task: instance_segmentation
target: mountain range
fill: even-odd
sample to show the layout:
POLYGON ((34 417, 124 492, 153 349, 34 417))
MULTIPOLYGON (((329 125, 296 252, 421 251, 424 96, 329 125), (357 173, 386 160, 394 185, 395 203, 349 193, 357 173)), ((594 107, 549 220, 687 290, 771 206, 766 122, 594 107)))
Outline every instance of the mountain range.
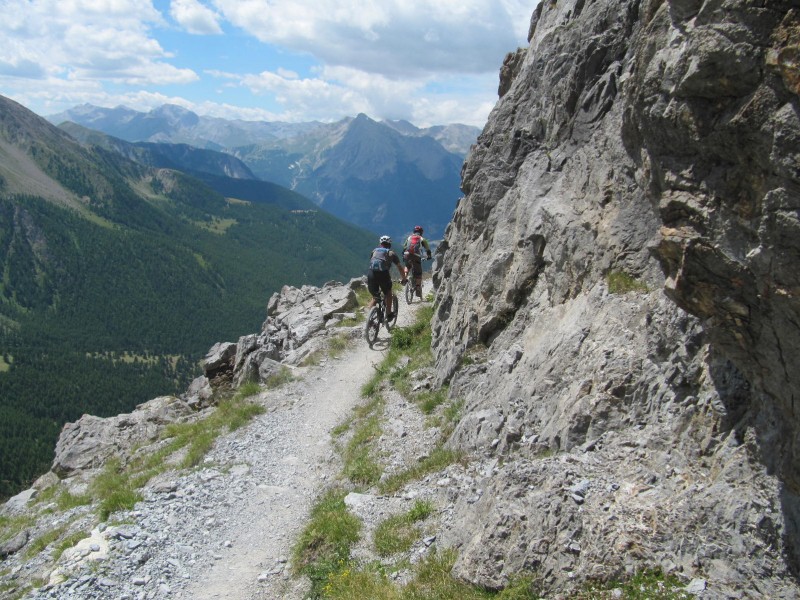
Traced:
MULTIPOLYGON (((173 154, 176 146, 223 152, 240 159, 251 172, 239 171, 228 175, 244 178, 254 177, 284 186, 309 198, 320 207, 345 220, 379 234, 387 233, 398 238, 416 224, 422 224, 430 238, 442 235, 460 196, 460 171, 464 158, 480 132, 478 128, 457 124, 421 129, 406 121, 375 121, 363 114, 333 123, 310 122, 297 124, 230 120, 202 116, 175 105, 165 105, 146 113, 122 107, 110 108, 82 105, 46 118, 75 134, 75 124, 135 144, 169 145, 173 154)), ((201 170, 199 165, 183 165, 191 170, 201 170)))
POLYGON ((320 284, 329 280, 346 281, 363 273, 365 256, 375 244, 374 234, 331 216, 306 198, 279 185, 255 179, 234 156, 177 145, 135 145, 94 133, 96 144, 82 143, 12 100, 0 97, 0 497, 48 467, 60 425, 87 412, 106 415, 128 410, 144 400, 182 388, 197 370, 197 361, 213 341, 235 338, 263 320, 268 297, 285 285, 320 284), (202 171, 194 172, 184 167, 190 163, 202 171))

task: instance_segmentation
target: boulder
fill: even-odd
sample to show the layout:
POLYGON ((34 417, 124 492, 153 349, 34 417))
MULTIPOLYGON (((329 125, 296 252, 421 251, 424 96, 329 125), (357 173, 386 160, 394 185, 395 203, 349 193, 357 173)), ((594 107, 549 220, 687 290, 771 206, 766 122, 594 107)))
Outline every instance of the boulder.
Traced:
POLYGON ((140 405, 133 412, 107 418, 85 415, 75 422, 66 424, 62 430, 56 445, 54 461, 51 470, 60 477, 64 478, 81 471, 102 467, 110 457, 127 457, 138 444, 154 441, 166 425, 184 419, 193 412, 186 402, 170 395, 156 398, 140 405))

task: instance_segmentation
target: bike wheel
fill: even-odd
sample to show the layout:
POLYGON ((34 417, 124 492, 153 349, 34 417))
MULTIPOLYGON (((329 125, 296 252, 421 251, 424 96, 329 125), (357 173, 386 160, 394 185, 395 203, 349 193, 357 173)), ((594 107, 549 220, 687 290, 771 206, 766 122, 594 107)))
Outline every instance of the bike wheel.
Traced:
POLYGON ((414 286, 411 279, 409 279, 405 286, 405 298, 407 303, 410 304, 413 302, 414 295, 415 289, 414 291, 414 286))
POLYGON ((392 297, 393 301, 393 306, 394 312, 392 320, 386 322, 387 329, 390 329, 395 326, 397 321, 399 310, 399 304, 397 295, 393 293, 392 297))
POLYGON ((378 307, 372 307, 365 324, 365 338, 371 348, 377 338, 381 323, 380 322, 380 316, 378 307))

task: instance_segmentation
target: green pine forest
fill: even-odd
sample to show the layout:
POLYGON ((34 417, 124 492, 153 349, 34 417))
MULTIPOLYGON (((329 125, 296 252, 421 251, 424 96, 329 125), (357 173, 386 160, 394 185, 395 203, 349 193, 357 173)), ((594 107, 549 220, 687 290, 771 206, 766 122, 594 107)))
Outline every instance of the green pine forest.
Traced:
MULTIPOLYGON (((106 152, 94 150, 91 169, 66 154, 40 152, 36 160, 50 176, 85 201, 84 207, 68 208, 37 197, 9 193, 0 176, 0 499, 22 490, 51 465, 55 443, 62 426, 86 413, 105 417, 131 411, 137 404, 161 395, 181 393, 200 372, 199 361, 214 343, 258 331, 266 316, 267 300, 284 285, 320 284, 330 280, 346 281, 364 271, 364 258, 374 243, 373 234, 349 225, 314 207, 308 200, 275 185, 252 185, 237 198, 219 193, 211 185, 175 171, 147 169, 106 152)), ((224 191, 224 179, 212 185, 224 191)))

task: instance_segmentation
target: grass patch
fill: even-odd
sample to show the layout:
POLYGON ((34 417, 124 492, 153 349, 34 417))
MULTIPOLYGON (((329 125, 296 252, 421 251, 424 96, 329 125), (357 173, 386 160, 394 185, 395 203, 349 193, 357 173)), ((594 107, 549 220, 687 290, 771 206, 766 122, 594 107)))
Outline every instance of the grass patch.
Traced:
POLYGON ((81 506, 85 506, 91 504, 93 498, 88 494, 82 494, 78 495, 72 494, 69 490, 63 489, 58 484, 54 484, 40 491, 35 497, 35 503, 41 505, 50 502, 54 502, 57 508, 63 512, 81 506))
MULTIPOLYGON (((454 580, 449 573, 455 560, 455 554, 448 552, 430 557, 414 567, 414 580, 406 586, 399 586, 387 576, 385 566, 381 564, 357 565, 349 556, 350 548, 358 539, 359 519, 347 513, 343 500, 347 491, 337 490, 328 493, 319 501, 311 522, 303 532, 293 554, 294 572, 307 575, 313 583, 309 598, 331 598, 359 600, 365 598, 409 600, 493 598, 498 596, 454 580), (350 534, 339 533, 343 522, 349 527, 350 534)), ((411 377, 415 371, 432 364, 430 320, 434 309, 431 305, 418 308, 418 321, 410 327, 393 329, 389 349, 370 380, 362 386, 361 395, 366 401, 353 411, 352 417, 331 431, 334 437, 350 436, 338 447, 344 462, 343 475, 354 486, 376 486, 381 494, 397 491, 407 483, 462 460, 462 454, 439 446, 424 460, 379 484, 382 468, 374 454, 374 443, 382 433, 381 422, 384 406, 381 390, 387 381, 407 397, 418 403, 422 411, 435 417, 451 431, 460 414, 460 403, 446 404, 447 388, 435 391, 425 391, 411 399, 411 377), (401 367, 396 367, 403 357, 410 357, 401 367)), ((417 502, 408 512, 388 519, 378 526, 373 541, 380 555, 387 556, 408 550, 421 533, 418 523, 429 516, 433 507, 427 502, 417 502)), ((520 595, 499 597, 524 598, 520 595)))
POLYGON ((235 396, 241 399, 249 398, 258 394, 261 390, 261 389, 258 383, 254 381, 248 381, 241 385, 237 390, 235 396))
POLYGON ((110 514, 119 510, 131 510, 138 501, 143 499, 134 483, 133 477, 122 468, 120 460, 115 458, 107 463, 102 471, 93 481, 91 487, 94 497, 99 499, 99 515, 102 520, 106 520, 110 514))
POLYGON ((358 307, 363 307, 368 305, 372 298, 371 294, 366 286, 361 286, 356 291, 356 298, 358 307))
POLYGON ((67 529, 67 526, 61 526, 48 531, 28 543, 25 549, 24 557, 31 558, 37 555, 47 548, 51 544, 63 536, 67 529))
POLYGON ((91 496, 98 501, 100 518, 105 521, 116 510, 130 510, 141 498, 139 491, 150 479, 168 468, 167 458, 179 451, 185 452, 178 468, 190 468, 200 464, 219 436, 242 427, 265 409, 260 405, 247 400, 260 391, 259 384, 252 382, 242 385, 235 395, 221 400, 211 415, 199 421, 169 424, 164 430, 161 437, 167 442, 157 451, 135 460, 123 467, 118 459, 110 461, 91 486, 91 496))
POLYGON ((73 547, 82 540, 90 536, 87 532, 79 531, 71 534, 63 538, 56 547, 53 556, 53 560, 57 561, 66 550, 73 547))
POLYGON ((269 389, 274 389, 289 383, 294 380, 291 370, 285 366, 281 366, 281 368, 275 373, 269 376, 265 382, 265 387, 269 389))
POLYGON ((343 436, 350 428, 351 423, 349 421, 345 421, 334 427, 331 431, 331 437, 336 438, 343 436))
POLYGON ((422 412, 427 415, 432 414, 436 409, 438 407, 446 402, 447 398, 448 388, 444 387, 431 391, 426 391, 418 395, 415 400, 422 412))
POLYGON ((452 450, 446 449, 441 446, 437 446, 428 457, 405 470, 390 476, 380 484, 379 489, 381 493, 391 493, 396 492, 404 487, 408 482, 420 479, 430 473, 439 471, 452 464, 463 461, 464 457, 462 453, 452 450))
POLYGON ((306 367, 311 366, 318 366, 326 355, 331 358, 335 359, 339 358, 350 345, 349 338, 344 334, 338 334, 331 337, 327 340, 326 348, 324 351, 320 349, 315 350, 306 355, 300 363, 300 366, 306 367))
POLYGON ((377 396, 355 410, 354 419, 351 425, 354 429, 352 435, 341 452, 344 464, 343 473, 348 480, 357 485, 370 486, 376 484, 384 471, 375 457, 372 442, 378 439, 382 432, 380 419, 384 406, 383 399, 377 396))
POLYGON ((433 512, 433 506, 430 502, 418 500, 408 512, 390 517, 380 523, 374 532, 373 539, 377 552, 381 556, 389 556, 398 552, 406 552, 421 535, 421 529, 415 524, 425 519, 433 512))
POLYGON ((463 405, 463 400, 454 400, 447 405, 442 412, 442 421, 441 425, 444 437, 449 437, 456 424, 458 423, 461 417, 463 405))
POLYGON ((351 318, 345 318, 340 321, 335 327, 353 327, 363 323, 366 319, 366 315, 362 311, 358 310, 354 313, 355 316, 351 318))
POLYGON ((0 542, 4 542, 13 538, 27 528, 31 527, 34 523, 33 517, 28 515, 18 516, 6 516, 2 515, 0 518, 0 542))
POLYGON ((320 350, 314 350, 304 357, 298 366, 304 367, 317 366, 320 364, 325 353, 320 350))
POLYGON ((308 575, 312 583, 311 596, 317 598, 322 596, 331 576, 346 569, 349 559, 350 547, 360 539, 361 524, 358 518, 348 512, 344 502, 347 491, 339 488, 329 490, 320 498, 312 510, 309 522, 300 535, 293 552, 293 567, 296 573, 308 575))
POLYGON ((450 574, 456 559, 455 551, 447 550, 431 555, 419 563, 416 570, 414 579, 406 585, 400 598, 411 600, 434 598, 438 600, 483 600, 497 596, 457 580, 450 574))
POLYGON ((645 283, 622 271, 610 271, 606 276, 606 280, 609 292, 613 294, 623 294, 634 291, 643 292, 647 292, 648 288, 645 283))
POLYGON ((349 341, 347 337, 340 334, 341 335, 336 335, 330 338, 328 342, 328 354, 333 358, 339 358, 345 350, 349 347, 349 341))
MULTIPOLYGON (((173 439, 165 450, 170 454, 184 448, 186 453, 180 464, 181 468, 188 468, 196 466, 201 462, 217 438, 224 433, 233 431, 245 425, 256 416, 263 413, 264 409, 261 405, 252 403, 246 400, 261 391, 257 383, 249 383, 242 386, 235 396, 220 401, 215 411, 208 417, 202 420, 190 423, 171 424, 165 429, 164 437, 173 439)), ((160 463, 159 456, 154 456, 154 462, 160 463)))
POLYGON ((90 505, 92 501, 91 495, 87 494, 73 494, 67 490, 63 490, 56 498, 56 504, 59 510, 66 511, 77 507, 90 505))
POLYGON ((318 588, 318 595, 311 597, 322 597, 334 600, 361 600, 365 599, 398 600, 488 600, 492 599, 509 600, 537 599, 541 597, 523 583, 509 587, 498 593, 486 591, 457 580, 451 576, 451 572, 456 556, 455 552, 449 550, 430 555, 415 566, 412 580, 404 586, 392 582, 381 569, 355 569, 346 563, 339 569, 328 573, 326 582, 318 588))
POLYGON ((692 597, 685 591, 684 586, 678 578, 664 575, 660 570, 646 570, 636 574, 628 580, 622 582, 590 583, 586 585, 584 590, 580 591, 574 596, 576 600, 610 600, 618 598, 625 600, 682 600, 692 597))

